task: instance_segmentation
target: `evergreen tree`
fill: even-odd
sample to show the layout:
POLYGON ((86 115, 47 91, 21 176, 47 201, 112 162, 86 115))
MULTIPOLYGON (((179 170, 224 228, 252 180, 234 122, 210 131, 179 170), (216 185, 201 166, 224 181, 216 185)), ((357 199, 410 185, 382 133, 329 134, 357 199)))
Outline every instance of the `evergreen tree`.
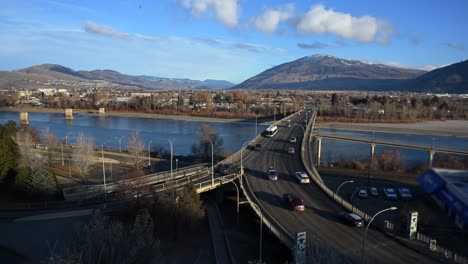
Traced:
POLYGON ((9 121, 3 125, 0 124, 0 183, 2 183, 7 176, 15 175, 16 171, 18 156, 18 150, 13 138, 19 129, 14 121, 9 121))

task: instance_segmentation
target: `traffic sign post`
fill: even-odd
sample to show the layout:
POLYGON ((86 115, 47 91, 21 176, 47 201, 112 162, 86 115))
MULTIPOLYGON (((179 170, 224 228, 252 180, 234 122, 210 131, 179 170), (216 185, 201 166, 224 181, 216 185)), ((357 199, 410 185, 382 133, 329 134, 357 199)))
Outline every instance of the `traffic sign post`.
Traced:
POLYGON ((298 232, 296 235, 296 241, 295 245, 296 249, 295 256, 295 263, 298 264, 305 264, 306 262, 306 247, 307 243, 306 238, 306 232, 298 232))

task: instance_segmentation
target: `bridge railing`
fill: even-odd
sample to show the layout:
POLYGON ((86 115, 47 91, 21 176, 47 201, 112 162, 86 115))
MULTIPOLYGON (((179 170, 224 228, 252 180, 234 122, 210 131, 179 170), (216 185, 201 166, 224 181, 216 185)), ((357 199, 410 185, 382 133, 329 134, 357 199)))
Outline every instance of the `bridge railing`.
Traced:
POLYGON ((285 229, 272 217, 258 200, 252 190, 249 181, 247 177, 243 178, 246 188, 242 188, 244 195, 250 203, 255 203, 259 208, 250 204, 251 207, 260 219, 263 219, 263 223, 282 243, 291 249, 294 247, 294 239, 292 235, 285 229))
MULTIPOLYGON (((183 178, 194 175, 199 171, 207 168, 205 164, 196 164, 198 165, 182 168, 172 172, 172 178, 170 171, 168 171, 142 176, 132 179, 128 179, 112 182, 106 184, 106 189, 108 193, 112 193, 120 191, 125 188, 131 188, 138 187, 135 185, 142 186, 151 185, 165 181, 183 178)), ((68 201, 74 201, 82 199, 87 199, 102 195, 104 188, 103 184, 96 184, 94 185, 90 185, 75 187, 64 188, 63 193, 64 199, 68 201)))

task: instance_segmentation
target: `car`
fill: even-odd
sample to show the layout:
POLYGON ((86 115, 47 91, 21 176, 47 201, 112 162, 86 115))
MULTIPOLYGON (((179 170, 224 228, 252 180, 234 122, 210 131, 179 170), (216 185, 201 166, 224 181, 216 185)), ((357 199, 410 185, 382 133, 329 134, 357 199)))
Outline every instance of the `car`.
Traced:
POLYGON ((291 127, 291 123, 287 123, 286 127, 287 126, 289 129, 291 127))
POLYGON ((366 198, 368 197, 367 190, 363 189, 360 189, 358 192, 359 199, 360 198, 366 198))
POLYGON ((398 190, 400 195, 402 199, 408 200, 412 198, 413 196, 410 189, 408 188, 399 188, 398 190))
POLYGON ((273 180, 277 180, 278 178, 278 172, 272 167, 270 167, 267 172, 267 175, 268 179, 273 180))
POLYGON ((262 145, 258 143, 256 145, 255 143, 254 150, 257 151, 261 151, 262 145))
POLYGON ((48 147, 41 144, 36 144, 35 147, 37 149, 41 149, 48 150, 48 147))
POLYGON ((383 188, 383 193, 384 191, 385 197, 389 200, 397 200, 398 198, 397 194, 393 188, 383 188))
POLYGON ((300 182, 298 183, 310 183, 310 180, 308 176, 305 172, 296 172, 295 175, 296 179, 300 182))
POLYGON ((287 151, 289 155, 290 154, 292 155, 295 154, 295 149, 292 147, 288 147, 287 151))
POLYGON ((305 210, 305 206, 303 200, 299 197, 293 193, 284 193, 283 195, 283 199, 287 202, 291 209, 291 210, 298 211, 303 211, 305 210))
POLYGON ((292 143, 296 143, 297 141, 296 137, 290 137, 289 142, 292 143))
POLYGON ((347 213, 346 212, 339 214, 339 215, 343 222, 344 222, 347 224, 358 227, 363 227, 365 223, 364 221, 361 217, 354 213, 347 213))
POLYGON ((379 194, 377 187, 370 187, 370 191, 371 195, 376 196, 380 195, 379 194))
POLYGON ((231 163, 226 163, 228 164, 222 164, 221 163, 219 172, 220 170, 221 175, 226 175, 230 174, 239 173, 240 171, 240 170, 236 165, 231 163))

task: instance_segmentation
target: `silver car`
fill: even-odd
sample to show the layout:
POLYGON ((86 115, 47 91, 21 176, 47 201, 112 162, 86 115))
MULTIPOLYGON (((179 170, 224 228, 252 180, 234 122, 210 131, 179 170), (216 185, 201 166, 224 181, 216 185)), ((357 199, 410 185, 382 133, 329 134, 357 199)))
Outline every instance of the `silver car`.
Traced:
POLYGON ((300 182, 298 183, 302 183, 306 184, 310 183, 310 180, 308 175, 304 172, 296 172, 295 175, 296 179, 300 182))

